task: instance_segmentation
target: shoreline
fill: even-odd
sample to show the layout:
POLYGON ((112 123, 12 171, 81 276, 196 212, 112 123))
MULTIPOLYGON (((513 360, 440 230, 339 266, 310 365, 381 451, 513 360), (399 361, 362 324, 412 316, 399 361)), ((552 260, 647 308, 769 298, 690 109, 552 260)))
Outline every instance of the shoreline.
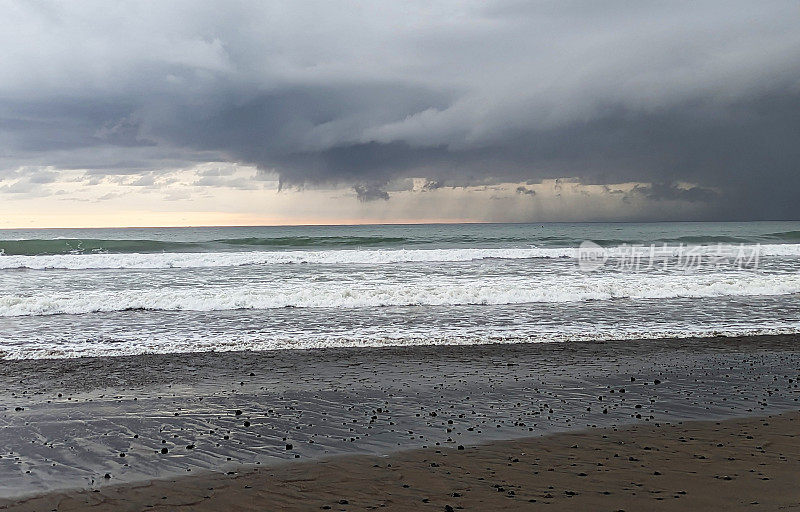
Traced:
POLYGON ((493 349, 504 350, 508 348, 543 350, 551 348, 558 353, 562 348, 571 351, 574 346, 601 347, 605 345, 629 344, 634 348, 644 343, 664 349, 682 346, 689 342, 719 349, 724 349, 734 346, 756 343, 756 348, 769 348, 782 345, 789 339, 797 340, 800 350, 800 332, 777 332, 773 333, 718 334, 675 336, 640 337, 604 339, 575 339, 551 341, 529 341, 525 338, 497 338, 487 342, 465 343, 376 344, 331 346, 318 346, 303 348, 280 348, 261 350, 240 349, 234 350, 205 350, 181 352, 146 352, 127 354, 93 355, 0 359, 6 364, 33 364, 52 365, 98 361, 103 362, 120 361, 143 358, 158 358, 166 362, 184 357, 197 358, 212 357, 270 357, 287 355, 316 357, 320 355, 340 358, 367 352, 369 356, 392 355, 416 352, 443 353, 450 355, 481 349, 493 349))
POLYGON ((60 491, 13 501, 0 501, 0 510, 18 511, 51 510, 173 510, 179 506, 197 510, 349 510, 452 510, 461 509, 508 510, 584 510, 588 509, 629 510, 773 510, 800 506, 800 490, 795 481, 800 468, 800 411, 774 416, 627 426, 500 441, 462 448, 431 448, 401 451, 387 456, 345 455, 323 460, 283 464, 273 467, 243 468, 232 474, 215 473, 103 487, 95 490, 60 491))

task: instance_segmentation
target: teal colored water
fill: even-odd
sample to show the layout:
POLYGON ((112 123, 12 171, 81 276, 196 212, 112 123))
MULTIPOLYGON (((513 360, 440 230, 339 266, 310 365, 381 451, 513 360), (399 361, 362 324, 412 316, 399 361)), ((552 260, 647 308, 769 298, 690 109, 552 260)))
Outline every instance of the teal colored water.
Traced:
POLYGON ((167 251, 192 252, 215 252, 270 249, 372 247, 381 248, 403 247, 436 248, 469 247, 513 247, 527 244, 544 247, 574 247, 586 240, 592 240, 604 246, 625 244, 676 243, 699 244, 734 243, 800 243, 800 222, 754 222, 749 223, 588 223, 409 225, 244 227, 86 229, 0 230, 0 251, 7 255, 48 255, 57 254, 162 252, 167 251))

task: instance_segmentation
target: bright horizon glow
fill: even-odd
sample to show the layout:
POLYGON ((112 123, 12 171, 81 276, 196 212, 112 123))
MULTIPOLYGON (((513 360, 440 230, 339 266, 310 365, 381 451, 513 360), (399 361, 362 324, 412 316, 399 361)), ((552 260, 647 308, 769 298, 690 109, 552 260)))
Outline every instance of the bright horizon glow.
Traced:
POLYGON ((397 225, 430 224, 479 224, 492 223, 492 221, 478 221, 467 219, 397 219, 382 221, 363 219, 312 219, 302 219, 261 217, 213 212, 182 212, 178 215, 169 214, 163 215, 153 212, 132 212, 129 216, 125 211, 111 217, 105 216, 106 222, 72 220, 72 216, 54 215, 26 224, 7 224, 4 219, 0 220, 0 230, 49 229, 86 229, 169 228, 208 227, 267 227, 300 226, 397 225), (143 220, 139 223, 116 222, 118 217, 132 217, 143 220), (177 216, 187 220, 181 224, 160 219, 173 218, 177 216), (48 217, 71 218, 66 223, 52 220, 48 217))
MULTIPOLYGON (((375 197, 362 197, 357 189, 343 185, 311 188, 282 188, 274 176, 260 175, 255 167, 215 163, 143 176, 98 177, 81 170, 43 169, 38 183, 31 183, 18 176, 0 187, 0 229, 245 226, 425 224, 505 222, 553 222, 649 220, 642 217, 649 214, 652 220, 665 220, 703 205, 697 202, 651 201, 641 192, 647 184, 631 182, 607 185, 585 184, 574 178, 549 179, 538 182, 507 182, 488 185, 445 186, 420 177, 398 180, 386 185, 391 192, 375 197), (34 184, 36 193, 29 191, 34 184)), ((681 183, 687 191, 693 185, 681 183)))
POLYGON ((675 220, 675 215, 697 208, 702 204, 665 200, 654 203, 640 192, 641 183, 624 183, 607 186, 581 183, 573 179, 547 180, 537 183, 503 183, 486 186, 444 187, 427 188, 424 180, 411 181, 392 191, 390 199, 360 200, 352 188, 277 189, 272 182, 242 181, 243 187, 216 187, 211 190, 188 180, 169 182, 162 187, 138 186, 125 183, 85 185, 79 176, 56 186, 49 185, 51 194, 45 198, 26 194, 7 194, 0 206, 0 229, 37 229, 157 227, 351 225, 553 222, 675 220))

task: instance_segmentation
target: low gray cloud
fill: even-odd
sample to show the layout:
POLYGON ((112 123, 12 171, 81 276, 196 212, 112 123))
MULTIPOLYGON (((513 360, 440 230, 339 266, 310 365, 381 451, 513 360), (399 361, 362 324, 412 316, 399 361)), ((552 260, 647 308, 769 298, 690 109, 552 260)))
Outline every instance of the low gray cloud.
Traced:
POLYGON ((46 184, 56 182, 59 175, 58 173, 47 170, 40 170, 32 172, 26 173, 26 177, 28 181, 34 184, 46 184))
POLYGON ((134 181, 126 184, 130 186, 141 187, 156 187, 156 177, 152 174, 147 174, 140 177, 134 181))
POLYGON ((358 200, 362 202, 366 202, 380 200, 387 200, 390 198, 389 194, 378 185, 374 184, 357 184, 352 187, 355 192, 358 200))
POLYGON ((8 172, 0 176, 0 192, 12 194, 32 196, 48 196, 53 194, 51 188, 47 186, 58 181, 58 173, 52 171, 47 169, 35 168, 24 168, 13 172, 8 172))
POLYGON ((427 179, 421 187, 421 191, 429 191, 434 190, 445 187, 445 182, 440 180, 431 179, 427 179))
POLYGON ((205 175, 193 183, 194 186, 211 187, 218 187, 233 188, 243 190, 254 190, 258 188, 257 183, 252 180, 241 177, 229 178, 230 177, 211 175, 205 175))
MULTIPOLYGON (((430 183, 458 186, 506 181, 531 182, 570 176, 585 184, 646 183, 631 193, 650 201, 683 201, 707 207, 691 210, 694 217, 712 219, 798 218, 800 209, 794 195, 800 184, 800 40, 796 2, 705 1, 652 3, 565 1, 307 3, 257 2, 171 2, 143 7, 132 2, 115 5, 88 1, 77 3, 12 2, 0 21, 0 45, 7 50, 0 78, 0 171, 30 165, 89 170, 97 174, 141 174, 144 182, 164 171, 210 161, 245 162, 279 178, 281 187, 331 183, 352 186, 361 200, 387 199, 388 183, 410 176, 428 178, 430 183)), ((210 174, 202 177, 208 186, 240 186, 210 174)))
POLYGON ((647 185, 637 185, 631 190, 630 195, 637 195, 659 201, 664 200, 694 202, 709 202, 715 200, 718 194, 713 190, 696 186, 686 188, 678 186, 674 184, 660 183, 654 183, 647 185))

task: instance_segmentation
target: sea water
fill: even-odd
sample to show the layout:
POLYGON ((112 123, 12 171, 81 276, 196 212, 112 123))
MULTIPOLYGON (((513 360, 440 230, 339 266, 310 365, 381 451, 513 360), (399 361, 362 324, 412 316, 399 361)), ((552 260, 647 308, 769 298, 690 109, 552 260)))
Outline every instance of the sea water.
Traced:
POLYGON ((750 223, 590 223, 161 228, 0 230, 0 356, 10 359, 243 350, 308 349, 324 347, 541 342, 784 333, 800 332, 800 222, 754 222, 750 223))

